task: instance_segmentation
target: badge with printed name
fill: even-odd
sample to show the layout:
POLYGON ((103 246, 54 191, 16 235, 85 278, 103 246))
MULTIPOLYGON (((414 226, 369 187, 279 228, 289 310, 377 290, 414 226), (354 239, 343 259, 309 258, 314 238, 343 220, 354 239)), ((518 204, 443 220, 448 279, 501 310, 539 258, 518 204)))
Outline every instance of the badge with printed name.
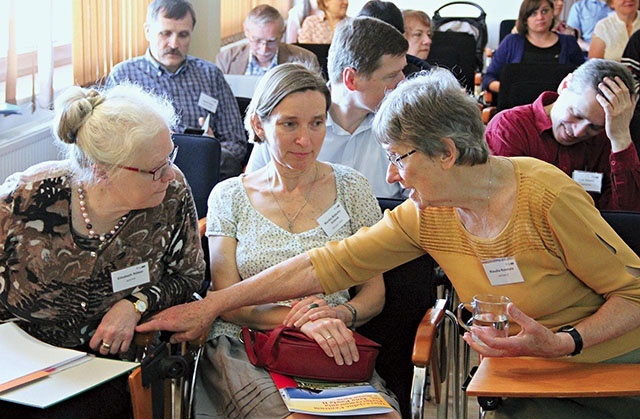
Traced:
POLYGON ((602 183, 603 175, 602 173, 585 171, 574 170, 572 176, 573 180, 582 186, 586 191, 591 192, 601 193, 602 189, 602 183))
POLYGON ((206 94, 207 93, 201 92, 198 102, 199 106, 214 114, 216 113, 219 101, 213 97, 206 94))
POLYGON ((137 286, 146 284, 150 282, 149 266, 148 261, 140 264, 122 269, 111 273, 113 293, 132 288, 137 286))
POLYGON ((343 226, 349 221, 349 216, 348 214, 339 201, 338 201, 323 214, 316 219, 320 226, 327 235, 327 236, 331 236, 339 230, 343 226))
POLYGON ((492 286, 505 285, 524 282, 524 280, 514 257, 508 257, 504 258, 500 258, 481 261, 486 274, 492 286))

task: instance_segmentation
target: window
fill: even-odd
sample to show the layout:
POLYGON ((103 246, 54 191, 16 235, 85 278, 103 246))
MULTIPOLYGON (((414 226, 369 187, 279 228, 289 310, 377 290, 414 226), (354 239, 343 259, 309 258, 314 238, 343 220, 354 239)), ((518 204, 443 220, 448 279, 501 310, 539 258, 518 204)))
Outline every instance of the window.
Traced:
POLYGON ((32 113, 37 107, 51 108, 55 92, 73 84, 85 86, 92 85, 105 77, 114 65, 123 60, 142 54, 148 46, 142 29, 149 0, 55 0, 2 0, 0 6, 0 102, 22 105, 31 103, 32 113))
POLYGON ((1 27, 0 34, 0 102, 19 104, 31 101, 34 108, 38 97, 40 107, 50 107, 53 100, 53 91, 71 84, 72 47, 71 0, 55 1, 55 8, 52 0, 11 0, 0 2, 1 27))

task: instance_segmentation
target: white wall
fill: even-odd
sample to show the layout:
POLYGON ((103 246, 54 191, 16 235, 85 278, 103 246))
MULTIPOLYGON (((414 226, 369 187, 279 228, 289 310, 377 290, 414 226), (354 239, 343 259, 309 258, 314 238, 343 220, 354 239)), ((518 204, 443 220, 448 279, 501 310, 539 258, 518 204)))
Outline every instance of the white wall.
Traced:
MULTIPOLYGON (((472 0, 472 2, 480 6, 485 12, 487 16, 486 21, 489 33, 488 47, 495 49, 498 43, 500 21, 507 19, 516 19, 521 2, 518 0, 472 0)), ((421 10, 432 16, 434 11, 443 5, 450 3, 452 0, 394 0, 393 2, 401 9, 412 9, 421 10)), ((446 7, 441 13, 442 16, 477 16, 479 11, 474 7, 470 6, 460 6, 456 5, 446 7)), ((358 12, 368 0, 349 0, 348 16, 356 16, 358 12)))

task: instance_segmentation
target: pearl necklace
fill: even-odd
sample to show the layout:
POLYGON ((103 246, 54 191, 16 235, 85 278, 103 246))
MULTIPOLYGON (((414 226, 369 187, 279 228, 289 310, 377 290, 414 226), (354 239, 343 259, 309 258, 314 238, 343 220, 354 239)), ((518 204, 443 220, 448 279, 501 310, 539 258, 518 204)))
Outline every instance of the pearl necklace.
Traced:
POLYGON ((77 191, 78 193, 80 211, 86 226, 90 238, 95 239, 99 239, 101 243, 103 243, 113 237, 123 224, 127 220, 128 214, 122 216, 114 227, 108 232, 104 234, 97 234, 93 229, 92 223, 87 211, 85 195, 85 191, 82 187, 78 187, 77 191))

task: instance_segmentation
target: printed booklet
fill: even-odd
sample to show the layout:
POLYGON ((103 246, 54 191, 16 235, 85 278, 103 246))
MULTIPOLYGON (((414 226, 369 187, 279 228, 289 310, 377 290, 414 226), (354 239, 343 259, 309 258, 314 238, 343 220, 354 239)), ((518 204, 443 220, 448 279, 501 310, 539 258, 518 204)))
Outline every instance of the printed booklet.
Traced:
POLYGON ((387 413, 393 411, 391 407, 378 391, 367 382, 355 383, 339 383, 299 379, 271 372, 272 377, 285 403, 290 411, 316 415, 330 416, 353 415, 367 415, 387 413))

